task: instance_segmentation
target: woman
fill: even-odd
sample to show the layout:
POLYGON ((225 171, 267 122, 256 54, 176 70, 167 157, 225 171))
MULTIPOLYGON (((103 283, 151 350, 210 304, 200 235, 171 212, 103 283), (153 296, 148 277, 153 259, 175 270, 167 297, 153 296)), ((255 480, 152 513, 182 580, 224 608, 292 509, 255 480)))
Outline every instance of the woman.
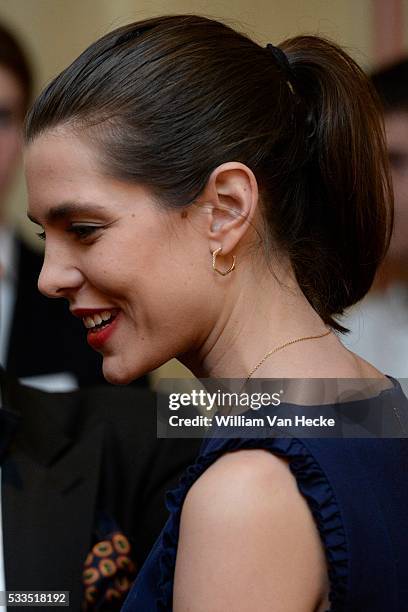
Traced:
MULTIPOLYGON (((374 404, 386 395, 391 401, 401 401, 401 389, 370 365, 345 349, 334 332, 343 329, 334 317, 366 293, 388 246, 392 213, 386 158, 377 102, 362 71, 339 47, 318 38, 302 36, 265 49, 221 23, 194 16, 169 16, 124 26, 93 44, 40 94, 27 120, 27 170, 30 218, 43 227, 47 250, 38 286, 45 295, 68 298, 73 315, 83 318, 90 345, 103 354, 103 373, 110 382, 124 384, 177 356, 197 375, 218 378, 357 378, 375 381, 383 391, 371 399, 374 404)), ((222 610, 292 611, 401 610, 406 601, 407 534, 402 512, 408 496, 401 484, 408 463, 405 440, 242 439, 205 441, 200 456, 168 499, 170 518, 139 576, 123 610, 217 611, 222 610)))

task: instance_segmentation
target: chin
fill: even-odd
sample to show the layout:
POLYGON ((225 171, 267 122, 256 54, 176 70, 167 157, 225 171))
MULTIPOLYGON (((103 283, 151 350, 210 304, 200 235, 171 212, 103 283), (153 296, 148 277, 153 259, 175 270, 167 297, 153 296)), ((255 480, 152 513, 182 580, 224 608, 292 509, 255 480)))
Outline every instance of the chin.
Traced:
POLYGON ((145 372, 137 371, 127 368, 123 365, 115 364, 111 362, 109 358, 104 358, 103 363, 103 375, 106 381, 114 385, 125 385, 129 384, 139 377, 143 376, 145 372))

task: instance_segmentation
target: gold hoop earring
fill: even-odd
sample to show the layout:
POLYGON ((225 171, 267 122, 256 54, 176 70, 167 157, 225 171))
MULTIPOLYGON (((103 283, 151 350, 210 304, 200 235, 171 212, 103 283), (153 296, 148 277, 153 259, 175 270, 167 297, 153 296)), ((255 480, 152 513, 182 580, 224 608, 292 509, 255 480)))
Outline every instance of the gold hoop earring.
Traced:
POLYGON ((218 247, 212 254, 212 264, 213 270, 223 276, 227 275, 235 269, 235 265, 236 259, 235 255, 232 255, 232 263, 229 269, 225 271, 223 271, 219 270, 216 266, 216 259, 218 255, 221 251, 223 247, 218 247))

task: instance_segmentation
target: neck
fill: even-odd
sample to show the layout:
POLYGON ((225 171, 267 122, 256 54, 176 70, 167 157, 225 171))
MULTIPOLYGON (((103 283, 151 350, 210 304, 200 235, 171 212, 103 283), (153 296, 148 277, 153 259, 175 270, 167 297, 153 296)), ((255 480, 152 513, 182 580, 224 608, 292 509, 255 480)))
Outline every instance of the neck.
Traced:
MULTIPOLYGON (((237 268, 235 278, 230 278, 230 286, 220 301, 222 312, 215 326, 194 356, 189 355, 182 359, 197 377, 232 378, 246 378, 254 367, 261 361, 267 352, 289 341, 308 336, 319 335, 325 331, 325 326, 297 285, 288 266, 280 269, 276 277, 267 269, 261 274, 248 265, 246 269, 243 265, 237 268)), ((274 359, 285 360, 285 355, 283 350, 272 357, 265 366, 272 366, 274 359)), ((258 376, 270 375, 270 367, 261 367, 258 376)))

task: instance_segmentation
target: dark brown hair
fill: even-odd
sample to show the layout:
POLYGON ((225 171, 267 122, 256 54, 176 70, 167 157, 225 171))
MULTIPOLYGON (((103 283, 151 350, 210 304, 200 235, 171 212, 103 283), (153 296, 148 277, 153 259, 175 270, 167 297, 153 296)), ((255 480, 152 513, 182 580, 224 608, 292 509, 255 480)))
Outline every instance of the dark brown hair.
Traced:
POLYGON ((32 76, 29 63, 25 53, 21 45, 15 36, 10 31, 0 24, 0 66, 4 67, 12 73, 19 82, 21 86, 23 94, 23 106, 22 110, 24 115, 28 107, 31 98, 32 90, 32 76))
POLYGON ((106 172, 120 179, 145 184, 168 206, 183 207, 193 202, 202 191, 212 171, 225 161, 238 160, 252 169, 259 183, 270 242, 288 253, 299 285, 312 305, 326 323, 339 330, 345 330, 333 317, 363 297, 372 284, 376 269, 388 248, 392 219, 392 207, 383 132, 377 98, 361 68, 335 44, 313 36, 298 36, 280 44, 290 62, 286 69, 270 51, 223 24, 203 17, 185 15, 156 18, 124 26, 96 41, 43 91, 28 116, 26 131, 27 141, 62 123, 92 134, 106 172))

